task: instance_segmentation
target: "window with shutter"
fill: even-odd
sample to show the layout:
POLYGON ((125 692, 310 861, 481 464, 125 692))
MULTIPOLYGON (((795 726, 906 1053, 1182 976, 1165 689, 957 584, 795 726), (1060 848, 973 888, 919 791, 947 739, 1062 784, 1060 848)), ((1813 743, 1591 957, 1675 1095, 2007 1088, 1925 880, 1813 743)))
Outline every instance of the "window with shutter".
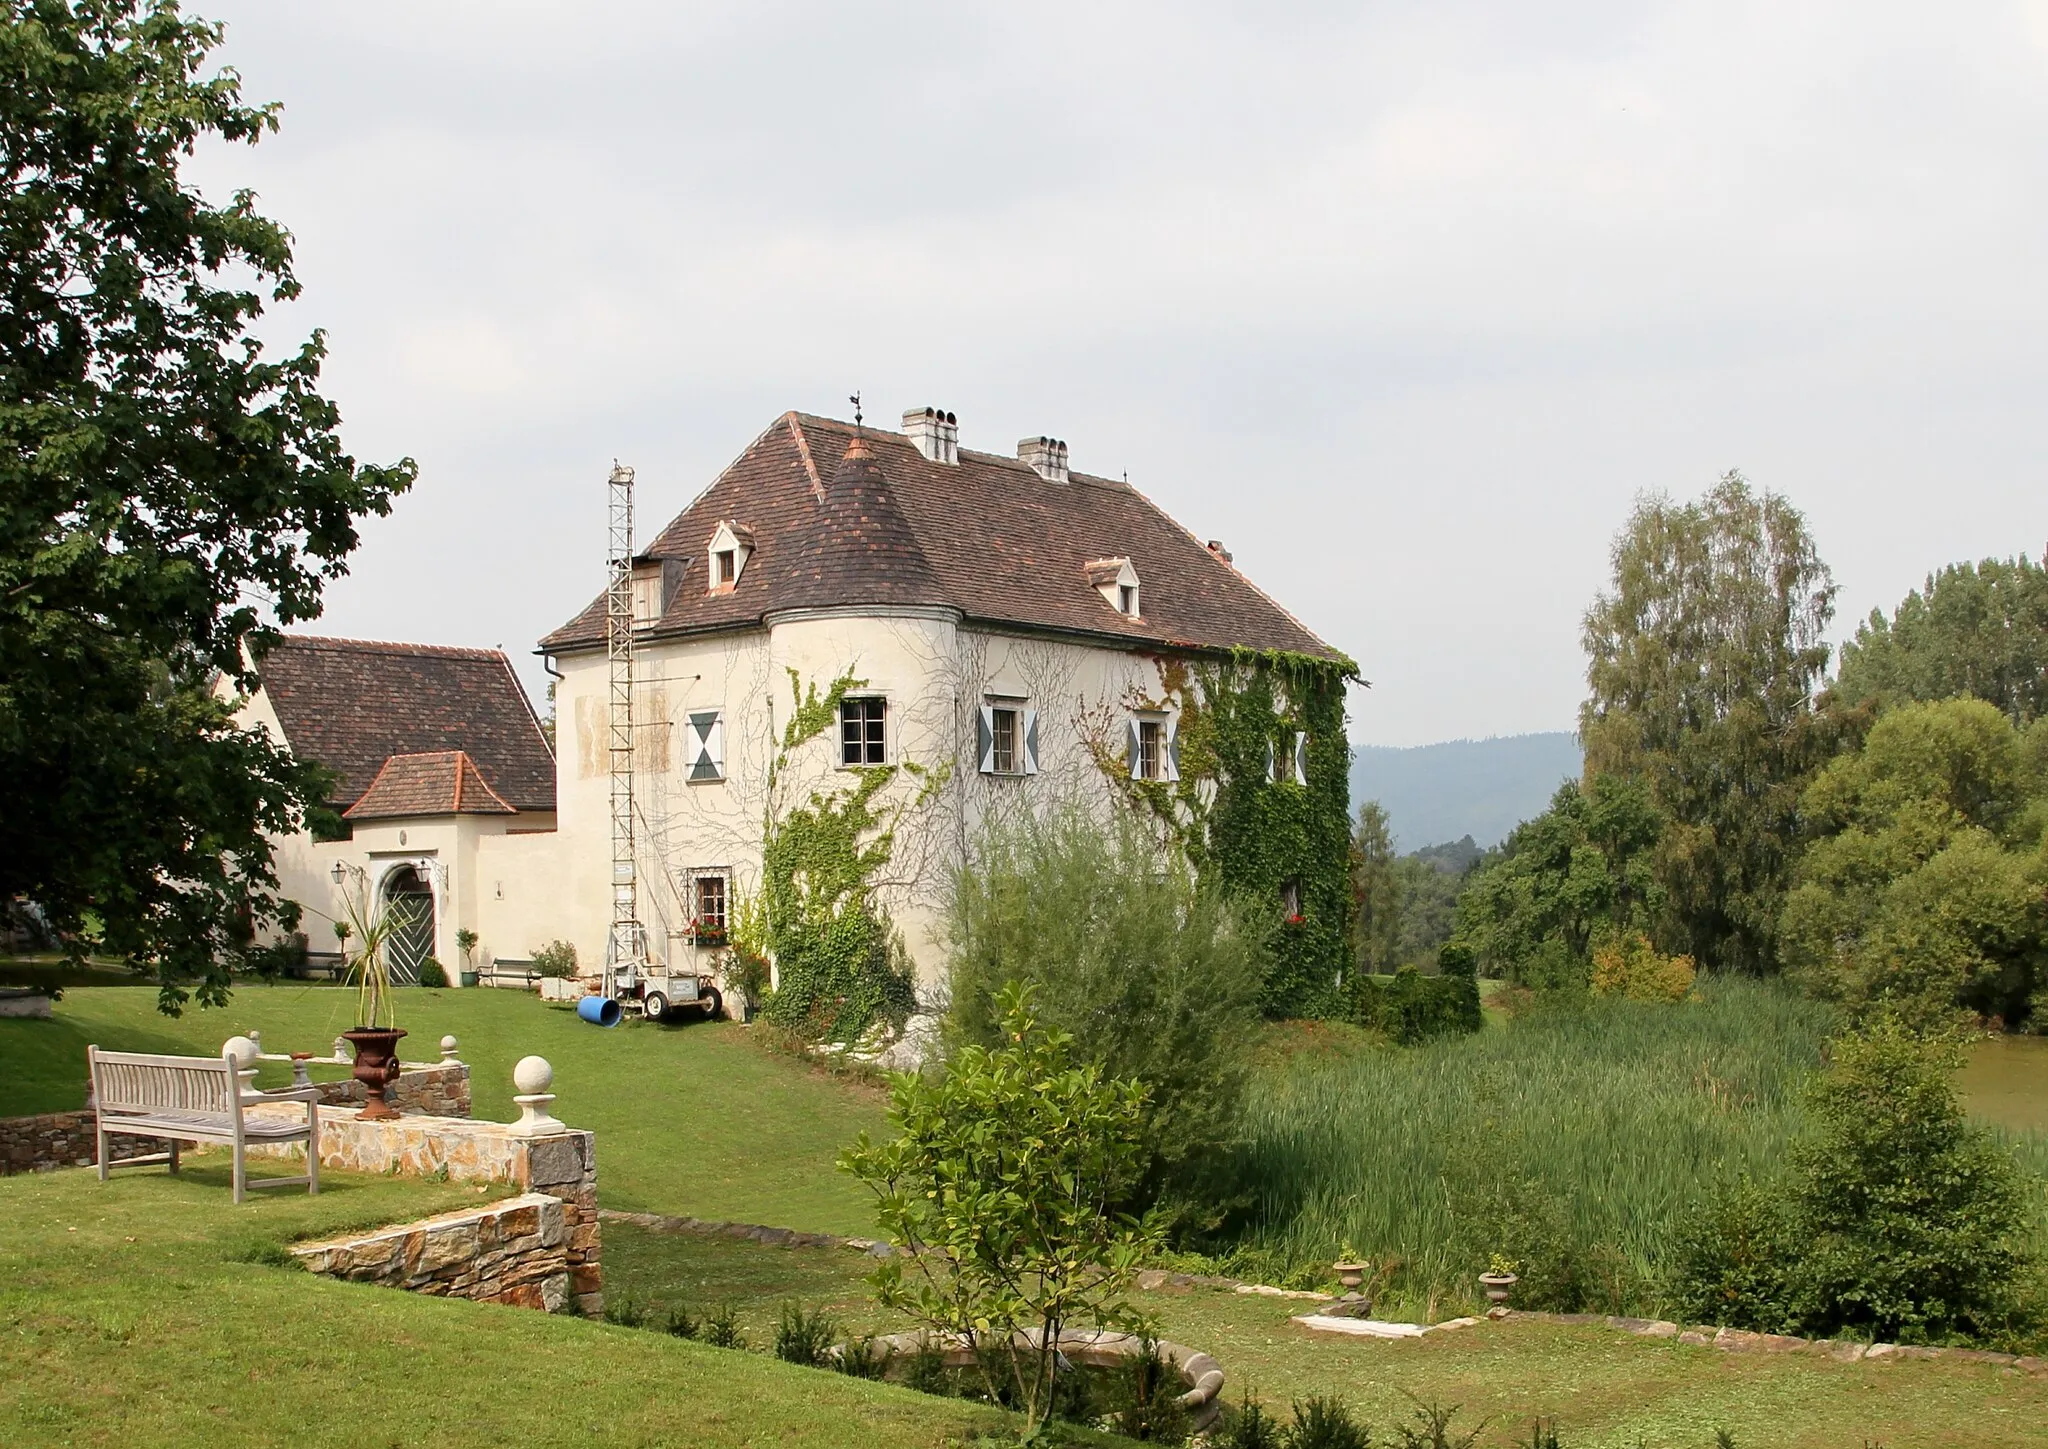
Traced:
POLYGON ((1037 712, 1028 708, 1021 711, 1021 724, 1023 739, 1023 774, 1035 775, 1039 772, 1037 712))
POLYGON ((1305 732, 1298 732, 1294 735, 1293 748, 1293 779, 1298 783, 1307 784, 1307 749, 1308 737, 1305 732))
POLYGON ((1158 719, 1139 719, 1135 725, 1135 750, 1133 778, 1155 780, 1165 778, 1166 752, 1166 738, 1165 723, 1158 719))
POLYGON ((984 703, 978 710, 977 747, 978 769, 985 774, 1016 775, 1035 773, 1035 761, 1029 758, 1028 735, 1036 715, 1012 702, 984 703))
POLYGON ((721 713, 717 711, 691 712, 687 717, 685 748, 688 780, 693 783, 724 780, 724 769, 721 713))

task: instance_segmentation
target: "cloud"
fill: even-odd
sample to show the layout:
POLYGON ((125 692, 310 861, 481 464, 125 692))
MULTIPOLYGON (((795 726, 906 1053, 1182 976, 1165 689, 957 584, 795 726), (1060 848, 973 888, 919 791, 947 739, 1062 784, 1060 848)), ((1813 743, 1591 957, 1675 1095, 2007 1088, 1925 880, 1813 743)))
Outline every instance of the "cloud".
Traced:
POLYGON ((211 189, 250 184, 294 231, 306 293, 271 335, 330 328, 330 382, 359 455, 420 457, 422 486, 366 543, 323 628, 526 647, 598 587, 603 473, 615 455, 638 464, 649 519, 680 507, 776 413, 866 391, 873 414, 934 401, 958 411, 972 447, 1048 431, 1072 440, 1077 466, 1130 476, 1202 536, 1229 539, 1241 565, 1367 670, 1355 736, 1396 743, 1567 725, 1581 689, 1576 617, 1602 580, 1607 542, 1639 489, 1695 491, 1737 464, 1808 509, 1852 620, 1950 558, 2039 548, 2043 323, 2048 14, 2039 3, 1941 12, 1900 4, 923 5, 233 4, 219 9, 251 95, 285 100, 285 132, 259 148, 207 151, 194 166, 211 189))

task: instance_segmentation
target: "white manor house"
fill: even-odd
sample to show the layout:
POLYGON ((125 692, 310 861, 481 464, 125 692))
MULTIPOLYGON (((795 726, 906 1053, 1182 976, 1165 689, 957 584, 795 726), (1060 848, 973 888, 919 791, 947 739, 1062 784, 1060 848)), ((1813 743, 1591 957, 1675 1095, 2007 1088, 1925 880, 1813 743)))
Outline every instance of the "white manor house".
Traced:
MULTIPOLYGON (((764 821, 813 797, 855 787, 872 766, 895 766, 872 805, 897 823, 893 854, 874 882, 878 902, 900 930, 923 981, 937 977, 943 957, 935 931, 950 871, 990 817, 1067 800, 1108 805, 1112 770, 1146 781, 1178 778, 1180 713, 1163 681, 1175 665, 1245 650, 1342 658, 1235 568, 1221 543, 1199 541, 1129 484, 1070 470, 1065 443, 1032 437, 1009 456, 962 449, 953 415, 924 408, 905 414, 900 435, 793 412, 777 419, 632 561, 634 817, 639 909, 652 955, 682 967, 760 882, 764 821), (830 721, 788 748, 792 717, 807 698, 833 705, 830 721)), ((349 889, 411 899, 421 920, 400 951, 402 971, 432 953, 448 971, 525 962, 548 940, 573 942, 585 975, 604 964, 614 909, 607 602, 602 595, 538 645, 556 685, 553 751, 501 653, 290 636, 260 664, 263 685, 243 713, 334 770, 347 839, 282 841, 279 866, 316 958, 335 949, 327 924, 349 889), (477 936, 471 961, 457 951, 457 930, 477 936)), ((1305 771, 1305 736, 1267 762, 1277 781, 1305 771)))

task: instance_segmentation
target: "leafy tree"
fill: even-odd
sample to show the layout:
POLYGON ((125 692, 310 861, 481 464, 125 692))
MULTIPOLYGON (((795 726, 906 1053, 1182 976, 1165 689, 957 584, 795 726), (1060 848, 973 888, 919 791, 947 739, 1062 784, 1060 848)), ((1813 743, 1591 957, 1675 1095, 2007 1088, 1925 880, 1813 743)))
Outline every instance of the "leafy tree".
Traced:
POLYGON ((0 899, 29 896, 78 955, 90 944, 156 972, 164 1010, 177 1011, 194 980, 201 1002, 219 1002, 263 927, 296 925, 296 909, 277 895, 266 833, 295 830, 325 794, 320 772, 231 723, 232 701, 212 692, 216 676, 247 690, 270 630, 318 616, 323 583, 344 571, 359 515, 384 513, 415 476, 412 463, 361 467, 340 447, 337 409, 315 390, 325 346, 318 332, 292 355, 270 360, 250 331, 266 301, 296 296, 288 234, 243 192, 216 207, 182 181, 180 163, 205 139, 253 143, 278 123, 275 106, 244 106, 234 72, 202 74, 222 29, 137 0, 14 0, 0 15, 0 290, 0 801, 0 899))
POLYGON ((889 1119, 895 1137, 877 1144, 864 1133, 839 1164, 877 1195, 879 1224, 907 1254, 884 1259, 872 1278, 882 1305, 906 1313, 934 1334, 973 1349, 990 1398, 1016 1404, 1033 1432, 1051 1409, 1058 1337, 1070 1325, 1145 1330, 1127 1297, 1140 1264, 1164 1244, 1164 1218, 1122 1212, 1144 1163, 1148 1113, 1142 1084, 1107 1078, 1098 1066, 1077 1064, 1072 1037, 1040 1024, 1031 987, 1011 983, 998 996, 1003 1044, 959 1050, 936 1080, 907 1074, 894 1082, 889 1119))
POLYGON ((1797 509, 1777 494, 1756 494, 1739 474, 1729 473, 1699 501, 1680 505, 1660 496, 1641 501, 1612 549, 1613 584, 1590 608, 1583 622, 1590 692, 1579 716, 1588 778, 1611 773, 1640 783, 1667 822, 1657 853, 1669 944, 1712 966, 1763 972, 1776 968, 1774 931, 1789 869, 1800 791, 1832 747, 1811 706, 1829 654, 1824 638, 1836 590, 1797 509))
POLYGON ((1394 853, 1387 813, 1378 801, 1366 801, 1360 806, 1352 837, 1352 888, 1357 949, 1355 957, 1358 969, 1370 973, 1392 971, 1400 962, 1398 954, 1403 927, 1403 882, 1394 853))
POLYGON ((1861 1005, 1884 1000, 1926 1024, 1966 1007, 2013 1022, 2026 1018, 2048 968, 2048 860, 2039 848, 2048 807, 2026 742, 1994 704, 1969 698, 1899 707, 1877 720, 1859 752, 1835 760, 1807 790, 1803 809, 1816 836, 1798 864, 1795 887, 1786 899, 1781 930, 1785 959, 1818 994, 1861 1005))
POLYGON ((1078 1058, 1101 1068, 1106 1078, 1139 1080, 1147 1086, 1148 1143, 1134 1187, 1140 1207, 1166 1198, 1201 1217, 1214 1215, 1226 1148, 1235 1139, 1248 1070, 1246 1055, 1258 1017, 1264 951, 1215 883, 1192 884, 1184 872, 1169 868, 1137 823, 1123 816, 1109 830, 1079 811, 1061 811, 986 835, 953 883, 948 918, 952 1040, 993 1050, 1003 1042, 1001 993, 1010 981, 1029 982, 1039 1019, 1070 1034, 1078 1058))
POLYGON ((1868 702, 1881 710, 1907 701, 1934 701, 1966 694, 1991 702, 2022 726, 2048 712, 2048 568, 2023 556, 1954 564, 1927 578, 1923 591, 1911 591, 1888 620, 1876 609, 1844 647, 1833 695, 1845 706, 1868 702))
POLYGON ((1641 929, 1655 917, 1663 896, 1652 865, 1663 822, 1643 786, 1615 777, 1596 777, 1588 789, 1570 781, 1559 787, 1546 813, 1515 828, 1499 855, 1480 868, 1458 900, 1459 934, 1488 965, 1521 984, 1545 987, 1584 985, 1594 944, 1613 933, 1641 929))
POLYGON ((1679 1258, 1675 1307, 1693 1319, 1766 1330, 1922 1342, 2008 1340, 2026 1331, 2035 1315, 2022 1287, 2029 1269, 2027 1187, 2011 1153, 1965 1118, 1952 1080, 1962 1057, 1953 1042, 1920 1038, 1892 1018, 1835 1042, 1830 1063, 1815 1080, 1808 1103, 1818 1129, 1794 1150, 1784 1179, 1732 1189, 1691 1227, 1679 1258))
POLYGON ((1423 848, 1400 858, 1395 864, 1402 898, 1401 927, 1395 957, 1396 963, 1419 965, 1434 959, 1456 930, 1456 904, 1477 865, 1486 857, 1468 834, 1460 840, 1423 848))

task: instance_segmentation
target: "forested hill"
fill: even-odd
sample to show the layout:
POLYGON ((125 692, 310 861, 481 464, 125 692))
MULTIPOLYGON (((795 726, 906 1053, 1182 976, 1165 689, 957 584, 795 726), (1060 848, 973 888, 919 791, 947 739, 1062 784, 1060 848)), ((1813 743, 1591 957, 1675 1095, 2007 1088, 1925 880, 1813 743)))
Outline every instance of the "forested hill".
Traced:
POLYGON ((1396 849, 1403 852, 1469 835, 1483 848, 1499 843, 1518 822, 1541 813, 1561 781, 1579 776, 1583 759, 1574 733, 1548 732, 1475 740, 1457 740, 1410 748, 1367 746, 1354 748, 1351 780, 1353 808, 1366 799, 1378 799, 1388 812, 1396 849))

